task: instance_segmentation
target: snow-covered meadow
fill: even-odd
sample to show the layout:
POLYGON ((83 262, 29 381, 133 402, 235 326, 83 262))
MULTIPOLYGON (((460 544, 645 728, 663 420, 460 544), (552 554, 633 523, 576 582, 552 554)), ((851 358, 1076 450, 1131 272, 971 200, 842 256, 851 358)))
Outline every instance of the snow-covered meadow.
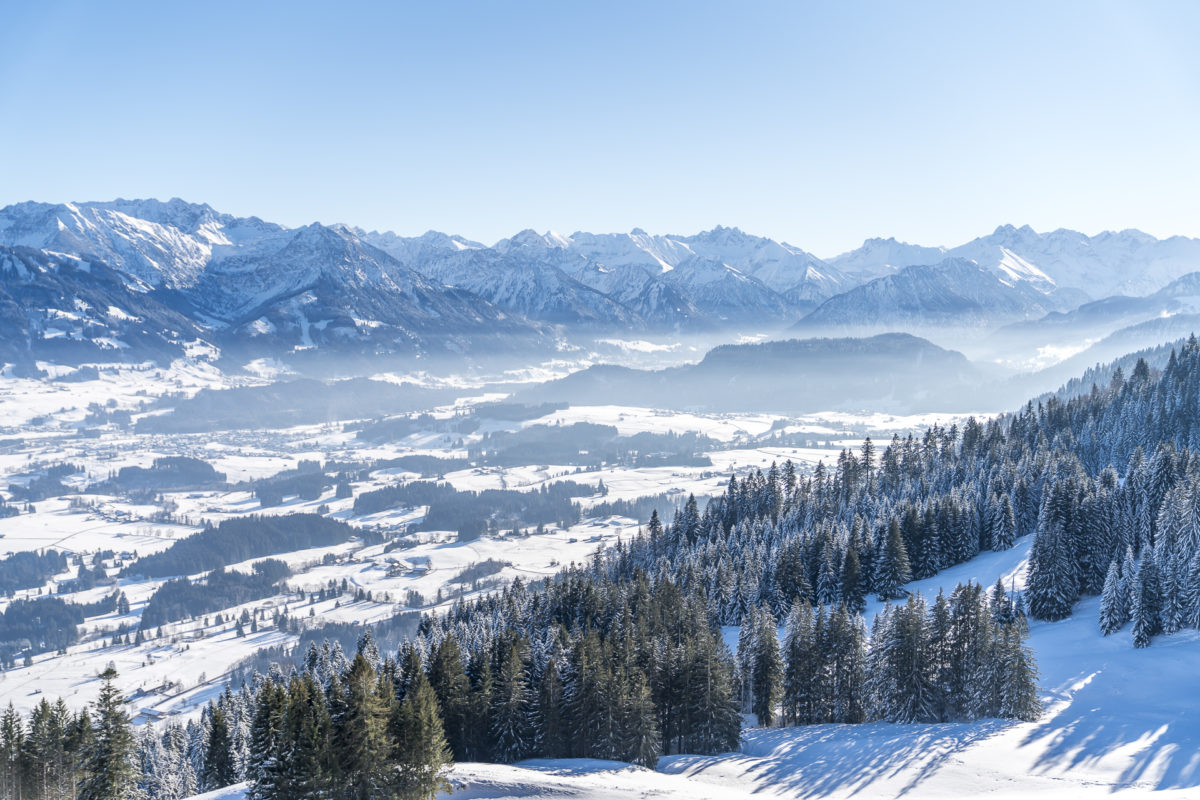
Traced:
MULTIPOLYGON (((1045 712, 1037 722, 985 721, 904 725, 881 723, 744 730, 741 752, 707 756, 664 756, 654 771, 618 762, 577 759, 527 761, 512 765, 461 763, 450 771, 453 800, 585 798, 663 798, 685 800, 764 797, 841 798, 940 798, 985 797, 1012 800, 1033 797, 1097 798, 1110 796, 1172 800, 1194 798, 1200 778, 1200 699, 1194 690, 1196 664, 1200 662, 1200 635, 1190 631, 1157 639, 1150 649, 1133 649, 1128 630, 1104 638, 1097 629, 1098 597, 1080 602, 1073 617, 1057 623, 1032 623, 1030 643, 1038 659, 1045 712)), ((966 580, 1022 586, 1029 546, 1027 538, 1010 551, 987 554, 908 587, 929 597, 966 580)), ((242 786, 202 796, 206 800, 241 800, 246 789, 242 786)))
MULTIPOLYGON (((786 419, 757 414, 708 415, 616 406, 571 406, 528 421, 489 422, 463 437, 421 430, 384 443, 361 441, 338 420, 273 430, 228 430, 206 434, 142 435, 109 424, 90 436, 79 435, 90 402, 134 410, 161 393, 217 386, 226 379, 197 367, 163 372, 121 371, 66 388, 13 379, 0 392, 0 418, 9 436, 0 446, 0 485, 22 485, 50 464, 68 460, 83 470, 64 479, 68 494, 35 502, 0 523, 0 554, 51 548, 78 557, 112 550, 118 560, 156 552, 216 521, 252 514, 320 513, 361 528, 399 534, 425 514, 420 506, 355 515, 352 498, 337 498, 331 488, 315 498, 262 507, 246 482, 269 477, 307 460, 363 463, 413 454, 465 459, 470 443, 491 432, 586 422, 613 425, 622 434, 695 432, 716 441, 704 467, 605 465, 584 470, 568 465, 473 466, 445 473, 444 480, 459 490, 535 490, 564 478, 607 490, 580 500, 585 518, 578 524, 519 535, 493 533, 461 542, 452 530, 411 533, 400 550, 358 540, 280 555, 293 572, 283 593, 198 618, 167 624, 162 637, 113 647, 108 639, 121 624, 135 630, 142 610, 162 580, 120 580, 63 598, 90 603, 119 588, 131 607, 86 619, 79 644, 0 673, 0 700, 26 711, 43 698, 62 696, 75 706, 95 699, 101 671, 112 662, 137 720, 193 714, 220 691, 230 668, 264 648, 290 646, 297 638, 266 624, 238 636, 233 622, 244 610, 259 616, 282 610, 307 625, 378 622, 406 609, 412 596, 423 611, 510 580, 542 578, 638 531, 637 519, 588 516, 587 510, 602 502, 658 495, 708 497, 720 492, 728 477, 789 459, 807 471, 869 435, 879 444, 934 423, 948 425, 962 418, 833 412, 786 419), (156 457, 190 454, 226 474, 228 487, 164 493, 152 503, 84 489, 124 466, 149 466, 156 457), (502 567, 479 586, 458 580, 464 569, 492 560, 502 567), (350 592, 337 599, 314 600, 308 593, 344 580, 350 592)), ((1186 631, 1135 651, 1126 632, 1103 638, 1096 627, 1097 600, 1091 599, 1062 623, 1033 623, 1030 640, 1039 662, 1046 713, 1037 723, 990 721, 903 726, 885 723, 746 731, 741 752, 715 756, 668 756, 653 772, 620 763, 570 760, 501 765, 457 764, 452 773, 455 798, 547 797, 959 797, 975 793, 993 797, 1139 795, 1191 797, 1200 778, 1200 701, 1190 691, 1200 654, 1200 637, 1186 631)), ((1007 552, 985 554, 910 587, 929 597, 966 579, 1023 586, 1028 540, 1007 552)), ((417 473, 383 467, 354 485, 355 494, 417 479, 417 473)), ((442 421, 479 400, 465 387, 463 401, 429 410, 442 421)), ((37 597, 72 577, 66 573, 14 597, 37 597)), ((242 797, 237 787, 210 797, 242 797)))
MULTIPOLYGON (((283 610, 306 625, 373 622, 412 608, 427 610, 513 579, 536 580, 637 533, 638 521, 628 517, 592 517, 588 511, 599 503, 662 495, 681 505, 692 494, 702 499, 720 493, 729 477, 790 459, 802 470, 836 458, 839 446, 856 446, 866 434, 878 440, 920 429, 935 418, 835 412, 785 419, 759 414, 700 414, 621 406, 570 406, 533 419, 510 422, 485 419, 477 431, 464 435, 419 430, 384 443, 362 440, 340 419, 275 429, 232 429, 199 434, 144 434, 88 416, 98 409, 128 411, 132 421, 161 411, 146 409, 163 396, 189 397, 201 390, 265 384, 277 375, 263 364, 232 378, 199 358, 161 368, 145 365, 107 368, 94 378, 73 383, 6 377, 0 388, 0 487, 25 486, 52 465, 66 461, 81 470, 61 478, 68 493, 20 506, 21 514, 0 519, 0 555, 51 549, 86 559, 110 550, 109 575, 131 559, 161 551, 210 524, 250 514, 320 513, 358 527, 397 536, 423 517, 425 508, 397 508, 355 516, 352 498, 337 498, 331 488, 311 500, 292 496, 265 508, 255 497, 250 483, 296 468, 302 461, 364 463, 411 455, 465 459, 467 447, 489 433, 586 422, 614 426, 620 435, 696 433, 715 441, 710 467, 602 465, 598 468, 540 464, 472 467, 446 473, 443 480, 460 490, 506 489, 532 491, 563 479, 605 489, 605 493, 578 499, 585 518, 567 529, 552 525, 517 536, 499 531, 462 543, 452 531, 430 531, 409 537, 401 550, 355 540, 331 547, 300 550, 278 556, 294 573, 286 582, 289 592, 165 626, 164 637, 112 647, 110 639, 117 629, 136 630, 142 609, 164 580, 115 579, 115 584, 59 595, 66 601, 95 602, 118 589, 130 601, 129 613, 107 613, 85 620, 80 641, 62 654, 44 653, 0 675, 0 699, 26 711, 44 697, 64 696, 74 705, 92 700, 99 686, 96 676, 112 661, 136 716, 192 713, 219 689, 229 669, 261 649, 291 645, 297 638, 266 625, 238 637, 233 622, 243 611, 268 616, 283 610), (170 491, 138 500, 89 488, 125 467, 146 467, 165 455, 201 459, 226 476, 225 488, 170 491), (317 591, 332 581, 371 595, 371 599, 311 601, 298 593, 317 591), (464 569, 492 560, 500 569, 478 584, 458 580, 464 569)), ((476 380, 462 379, 460 399, 428 409, 434 420, 445 421, 479 403, 503 399, 476 380)), ((418 479, 419 474, 383 467, 353 485, 356 494, 418 479)), ((74 576, 69 572, 13 594, 14 600, 54 592, 74 576)), ((440 385, 427 375, 387 375, 380 380, 440 385)))

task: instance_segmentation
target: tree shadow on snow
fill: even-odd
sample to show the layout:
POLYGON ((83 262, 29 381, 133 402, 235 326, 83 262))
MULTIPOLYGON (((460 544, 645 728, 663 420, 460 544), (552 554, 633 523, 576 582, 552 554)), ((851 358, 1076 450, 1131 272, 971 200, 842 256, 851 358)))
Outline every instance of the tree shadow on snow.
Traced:
POLYGON ((1115 791, 1140 783, 1157 789, 1191 788, 1200 785, 1200 718, 1193 680, 1181 680, 1157 673, 1155 659, 1148 657, 1141 670, 1129 671, 1125 664, 1106 664, 1101 669, 1077 676, 1069 687, 1070 701, 1053 706, 1022 740, 1022 746, 1044 747, 1033 768, 1039 773, 1093 767, 1110 758, 1124 758, 1129 762, 1111 788, 1115 791), (1179 696, 1169 697, 1163 687, 1190 688, 1179 696))
POLYGON ((711 768, 721 771, 736 770, 764 790, 784 790, 799 797, 818 797, 836 793, 859 793, 880 780, 913 773, 895 796, 904 796, 921 785, 958 754, 983 740, 1008 728, 1012 723, 998 720, 985 720, 971 723, 921 724, 905 725, 878 723, 854 725, 821 725, 750 732, 743 754, 709 757, 669 757, 660 763, 660 771, 691 774, 711 768))

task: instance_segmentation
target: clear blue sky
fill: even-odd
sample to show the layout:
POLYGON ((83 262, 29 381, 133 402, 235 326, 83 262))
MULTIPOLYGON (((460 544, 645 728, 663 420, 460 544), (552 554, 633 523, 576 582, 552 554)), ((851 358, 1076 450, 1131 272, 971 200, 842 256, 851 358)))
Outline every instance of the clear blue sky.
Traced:
POLYGON ((866 236, 892 236, 926 244, 956 244, 1006 222, 1096 231, 1136 226, 1157 235, 1200 233, 1200 3, 1010 2, 899 3, 511 2, 339 3, 5 2, 0 35, 0 203, 175 196, 292 225, 339 221, 412 235, 433 227, 490 242, 521 229, 691 233, 721 223, 780 238, 825 256, 857 246, 866 236))

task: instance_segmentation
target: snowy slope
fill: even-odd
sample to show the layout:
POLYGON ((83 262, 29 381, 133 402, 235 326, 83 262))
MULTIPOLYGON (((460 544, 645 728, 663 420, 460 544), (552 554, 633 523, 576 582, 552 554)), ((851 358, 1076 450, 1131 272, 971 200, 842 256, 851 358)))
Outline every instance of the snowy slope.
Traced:
POLYGON ((992 235, 977 239, 950 252, 955 255, 974 259, 985 265, 996 264, 1006 251, 1035 266, 1061 287, 1069 287, 1081 290, 1096 298, 1117 294, 1145 295, 1156 290, 1177 277, 1200 268, 1200 240, 1177 237, 1160 240, 1136 230, 1105 232, 1093 237, 1066 228, 1039 234, 1027 225, 1018 229, 1010 225, 998 228, 992 235))
POLYGON ((1200 269, 1200 240, 1177 236, 1161 240, 1137 230, 1108 231, 1092 236, 1066 229, 1040 233, 1027 226, 1002 225, 992 233, 953 248, 929 248, 897 242, 893 239, 869 239, 859 248, 829 260, 833 266, 864 279, 885 275, 905 266, 935 263, 947 257, 969 259, 1000 276, 1029 282, 1043 291, 1055 287, 1083 292, 1093 300, 1115 295, 1147 295, 1186 273, 1200 269))
POLYGON ((686 289, 667 279, 667 274, 633 264, 611 266, 579 258, 571 267, 573 276, 580 282, 610 297, 653 326, 706 328, 707 316, 693 301, 686 289))
POLYGON ((615 327, 632 327, 639 321, 636 314, 606 294, 575 279, 553 264, 537 260, 526 259, 488 249, 464 249, 426 261, 420 267, 423 274, 440 283, 463 288, 509 311, 540 320, 557 323, 598 323, 615 327))
POLYGON ((131 288, 123 275, 100 263, 24 247, 0 247, 0 361, 27 364, 36 360, 73 362, 116 360, 167 359, 184 355, 187 345, 205 334, 195 322, 168 305, 161 296, 131 288))
POLYGON ((869 280, 893 273, 905 267, 938 263, 946 258, 945 247, 927 247, 898 241, 893 237, 885 239, 881 238, 866 239, 861 247, 828 260, 832 266, 861 280, 869 280))
POLYGON ((764 285, 786 296, 809 301, 823 299, 849 288, 856 282, 834 266, 799 248, 763 237, 750 235, 737 228, 718 227, 683 239, 697 255, 729 264, 761 281, 764 285))
MULTIPOLYGON (((970 723, 829 725, 745 731, 742 752, 711 756, 666 756, 654 772, 619 763, 590 760, 536 760, 513 765, 459 764, 450 772, 456 800, 491 798, 661 798, 685 800, 766 797, 879 798, 959 798, 968 796, 1013 799, 1036 797, 1083 798, 1119 797, 1179 800, 1200 795, 1200 694, 1194 690, 1195 665, 1200 657, 1200 635, 1193 631, 1157 638, 1151 648, 1134 650, 1127 629, 1105 639, 1097 631, 1097 599, 1081 601, 1070 619, 1056 623, 1032 623, 1030 642, 1038 660, 1045 711, 1041 720, 1029 724, 990 719, 970 723)), ((998 577, 1021 588, 1029 546, 1028 537, 1010 551, 985 554, 909 587, 928 597, 971 579, 990 586, 998 577)), ((243 794, 236 788, 201 796, 207 800, 234 800, 243 794)))
MULTIPOLYGON (((1097 631, 1098 597, 1079 602, 1072 617, 1057 623, 1032 622, 1030 641, 1038 662, 1045 712, 1040 720, 1029 724, 989 719, 970 723, 827 725, 782 729, 746 731, 742 753, 713 756, 672 756, 661 759, 657 771, 688 781, 680 785, 659 782, 659 775, 646 775, 631 796, 702 797, 958 798, 969 796, 1020 798, 1046 796, 1191 798, 1200 795, 1200 693, 1195 691, 1195 665, 1200 662, 1200 633, 1189 631, 1156 639, 1150 649, 1134 650, 1128 629, 1106 638, 1097 631)), ((526 772, 517 767, 459 765, 454 776, 469 782, 457 797, 604 797, 598 775, 605 767, 562 762, 559 773, 548 780, 546 762, 537 762, 526 772)), ((970 579, 991 586, 998 579, 1022 589, 1030 541, 1028 536, 1007 552, 988 553, 907 587, 930 598, 970 579)), ((637 771, 608 768, 602 773, 616 792, 637 771)), ((881 604, 873 602, 868 611, 868 620, 881 604)))
MULTIPOLYGON (((477 296, 448 287, 413 270, 343 226, 310 225, 292 230, 256 219, 219 214, 207 205, 194 205, 175 199, 165 203, 149 200, 56 205, 25 203, 0 209, 0 245, 24 246, 108 266, 129 291, 147 294, 188 317, 193 325, 208 329, 207 336, 223 346, 287 352, 292 349, 326 346, 373 350, 409 351, 429 340, 484 334, 532 338, 536 329, 477 296)), ((419 253, 434 248, 471 250, 471 242, 428 236, 410 248, 419 253)))
POLYGON ((1138 345, 1127 348, 1124 352, 1187 335, 1195 326, 1194 316, 1200 312, 1200 272, 1193 272, 1176 279, 1153 294, 1133 297, 1118 295, 1085 304, 1066 312, 1053 312, 1039 319, 1010 324, 996 331, 998 350, 1019 341, 1036 342, 1055 342, 1061 345, 1077 343, 1076 350, 1081 350, 1095 342, 1123 330, 1132 334, 1124 338, 1138 345), (1161 329, 1162 338, 1151 341, 1157 334, 1155 328, 1161 329), (1136 334, 1153 334, 1148 338, 1136 334))
POLYGON ((754 277, 722 261, 700 256, 696 256, 681 263, 664 275, 665 279, 681 290, 695 306, 719 320, 782 320, 789 316, 789 303, 779 294, 754 277))
POLYGON ((910 266, 828 299, 796 325, 797 330, 868 328, 892 330, 925 326, 979 327, 1038 317, 1063 306, 1055 296, 1045 294, 1029 281, 1005 279, 971 261, 956 258, 946 260, 934 266, 910 266))
MULTIPOLYGON (((1134 650, 1127 630, 1106 639, 1096 631, 1097 600, 1081 602, 1072 618, 1058 623, 1033 623, 1030 640, 1038 660, 1046 712, 1040 721, 1025 724, 992 719, 968 723, 828 725, 745 731, 742 752, 711 756, 666 756, 654 772, 614 762, 587 760, 538 760, 513 765, 459 764, 451 771, 455 800, 490 798, 661 798, 685 800, 766 797, 877 798, 1041 798, 1195 798, 1200 792, 1200 697, 1194 688, 1195 665, 1200 657, 1200 635, 1193 632, 1158 638, 1148 650, 1134 650)), ((997 577, 1021 579, 1028 540, 1006 553, 990 553, 912 586, 927 596, 971 578, 991 585, 997 577)), ((242 796, 235 790, 203 796, 207 800, 231 800, 242 796)))
POLYGON ((718 322, 749 318, 781 319, 797 308, 811 308, 815 300, 826 298, 853 283, 836 269, 801 249, 766 238, 747 234, 736 228, 718 227, 692 236, 659 236, 636 229, 627 234, 595 234, 579 232, 566 236, 525 231, 495 244, 496 251, 556 265, 582 282, 616 298, 617 290, 651 322, 673 322, 670 317, 684 310, 683 319, 692 320, 694 307, 718 322), (671 298, 656 280, 661 277, 671 284, 680 299, 671 298), (647 287, 653 287, 654 297, 650 303, 645 301, 647 287))
POLYGON ((255 218, 239 219, 218 213, 206 204, 191 204, 174 197, 169 201, 120 199, 110 202, 51 204, 27 202, 0 209, 0 244, 23 246, 96 258, 150 286, 181 287, 193 284, 212 258, 230 250, 259 251, 287 237, 287 229, 255 218))
MULTIPOLYGON (((1150 649, 1134 650, 1127 630, 1106 639, 1097 630, 1098 599, 1080 602, 1073 617, 1058 623, 1033 623, 1030 642, 1038 659, 1046 711, 1040 721, 1029 723, 988 720, 969 723, 832 725, 747 731, 742 753, 713 756, 674 756, 662 758, 657 771, 687 782, 673 785, 650 773, 629 787, 638 770, 559 761, 557 774, 546 775, 553 762, 535 762, 530 768, 459 765, 454 776, 468 783, 455 797, 602 797, 609 786, 614 796, 895 798, 1028 797, 1153 797, 1167 799, 1196 797, 1200 783, 1200 696, 1194 689, 1195 664, 1200 657, 1200 634, 1193 632, 1158 638, 1150 649)), ((989 553, 908 587, 930 597, 972 578, 990 586, 998 578, 1022 586, 1029 538, 1008 552, 989 553)))

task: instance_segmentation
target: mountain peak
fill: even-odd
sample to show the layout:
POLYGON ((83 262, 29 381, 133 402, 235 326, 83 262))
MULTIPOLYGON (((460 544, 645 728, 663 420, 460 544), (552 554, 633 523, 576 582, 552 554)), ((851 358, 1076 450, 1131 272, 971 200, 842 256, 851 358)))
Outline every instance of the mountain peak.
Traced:
POLYGON ((746 233, 736 226, 730 227, 721 225, 717 225, 711 229, 698 233, 691 239, 705 241, 739 242, 757 238, 746 233))
POLYGON ((1018 228, 1010 224, 1005 224, 997 227, 993 234, 994 237, 1001 237, 1010 238, 1015 237, 1026 238, 1039 235, 1030 225, 1026 224, 1018 228))

